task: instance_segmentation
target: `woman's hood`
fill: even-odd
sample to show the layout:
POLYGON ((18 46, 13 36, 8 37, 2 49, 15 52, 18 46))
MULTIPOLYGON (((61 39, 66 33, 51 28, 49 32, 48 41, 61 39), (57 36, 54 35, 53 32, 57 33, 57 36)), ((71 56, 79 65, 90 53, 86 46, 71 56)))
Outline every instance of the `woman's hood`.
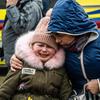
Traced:
POLYGON ((20 37, 17 41, 15 47, 15 55, 19 58, 26 62, 26 63, 32 67, 40 69, 43 69, 44 67, 44 66, 49 69, 56 69, 62 67, 64 63, 65 58, 65 54, 63 49, 59 49, 55 55, 43 65, 43 64, 40 60, 34 53, 30 47, 30 43, 32 43, 32 38, 34 34, 34 32, 28 32, 28 33, 20 37))
POLYGON ((50 22, 48 26, 48 32, 51 33, 59 33, 73 35, 75 36, 85 34, 89 32, 94 33, 97 35, 98 35, 97 28, 97 26, 95 22, 92 21, 94 20, 89 19, 87 14, 85 12, 83 8, 84 7, 82 7, 74 0, 58 0, 55 5, 53 9, 50 22))

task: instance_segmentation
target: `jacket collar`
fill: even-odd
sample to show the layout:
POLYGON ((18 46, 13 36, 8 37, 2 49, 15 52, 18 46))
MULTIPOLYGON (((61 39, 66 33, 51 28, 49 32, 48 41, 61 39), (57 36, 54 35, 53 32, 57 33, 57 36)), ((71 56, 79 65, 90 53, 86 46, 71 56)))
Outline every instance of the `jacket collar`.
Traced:
POLYGON ((23 53, 23 51, 21 51, 21 53, 17 55, 19 57, 20 54, 23 59, 23 61, 24 61, 29 65, 34 68, 41 69, 45 68, 44 67, 50 70, 53 69, 57 69, 63 66, 65 58, 64 55, 65 55, 63 50, 61 48, 52 58, 45 63, 44 62, 44 66, 43 64, 40 60, 35 54, 31 52, 28 54, 27 55, 27 51, 25 54, 26 49, 24 52, 24 56, 23 53))
POLYGON ((64 63, 65 59, 65 54, 63 49, 59 49, 54 56, 43 65, 43 64, 39 59, 34 53, 32 49, 30 47, 30 43, 32 42, 32 38, 34 34, 34 32, 30 32, 26 34, 25 34, 18 39, 15 46, 15 52, 16 56, 24 61, 29 65, 32 67, 40 69, 43 69, 45 65, 46 68, 51 70, 52 69, 56 69, 62 67, 64 63))

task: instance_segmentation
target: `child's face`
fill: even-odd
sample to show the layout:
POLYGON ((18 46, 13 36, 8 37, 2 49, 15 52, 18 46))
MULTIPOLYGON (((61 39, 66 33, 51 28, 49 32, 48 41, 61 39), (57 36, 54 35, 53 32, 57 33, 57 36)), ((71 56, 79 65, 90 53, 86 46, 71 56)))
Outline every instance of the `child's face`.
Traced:
POLYGON ((32 46, 32 48, 36 56, 38 56, 41 61, 44 62, 48 61, 49 59, 53 57, 56 52, 57 51, 53 48, 44 43, 34 43, 32 46))

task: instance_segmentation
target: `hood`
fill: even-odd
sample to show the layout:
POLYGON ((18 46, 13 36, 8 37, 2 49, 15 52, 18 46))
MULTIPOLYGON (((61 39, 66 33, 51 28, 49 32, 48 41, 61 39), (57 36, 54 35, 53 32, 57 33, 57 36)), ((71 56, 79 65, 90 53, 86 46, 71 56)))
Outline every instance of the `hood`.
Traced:
POLYGON ((96 22, 94 22, 90 19, 89 19, 87 14, 85 12, 83 8, 76 2, 74 1, 76 0, 58 0, 55 5, 53 9, 50 22, 48 28, 49 33, 53 32, 53 33, 57 32, 55 33, 60 33, 72 35, 80 35, 85 34, 89 32, 94 32, 92 33, 98 34, 97 31, 97 27, 95 23, 96 22))
POLYGON ((34 34, 36 33, 33 32, 28 32, 28 33, 20 37, 17 41, 15 47, 15 55, 19 58, 26 62, 26 63, 32 67, 39 69, 43 69, 44 67, 44 65, 47 69, 51 70, 52 69, 56 69, 62 67, 64 63, 65 58, 65 54, 63 50, 64 49, 59 49, 55 55, 43 65, 43 64, 40 60, 34 53, 30 47, 30 43, 32 43, 32 39, 34 34))

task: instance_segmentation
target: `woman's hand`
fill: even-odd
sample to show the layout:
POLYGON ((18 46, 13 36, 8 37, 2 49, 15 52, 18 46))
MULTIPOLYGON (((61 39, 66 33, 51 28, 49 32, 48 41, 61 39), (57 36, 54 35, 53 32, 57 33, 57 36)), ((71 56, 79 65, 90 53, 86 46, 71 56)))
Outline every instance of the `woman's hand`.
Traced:
POLYGON ((13 55, 10 60, 10 62, 11 70, 14 71, 21 69, 23 65, 23 62, 19 60, 21 59, 19 59, 14 55, 13 55))
POLYGON ((6 2, 6 6, 12 5, 16 5, 18 1, 19 0, 6 0, 7 4, 6 2))
POLYGON ((97 94, 99 91, 99 87, 97 79, 94 79, 90 81, 85 85, 86 90, 92 93, 93 94, 97 94))

